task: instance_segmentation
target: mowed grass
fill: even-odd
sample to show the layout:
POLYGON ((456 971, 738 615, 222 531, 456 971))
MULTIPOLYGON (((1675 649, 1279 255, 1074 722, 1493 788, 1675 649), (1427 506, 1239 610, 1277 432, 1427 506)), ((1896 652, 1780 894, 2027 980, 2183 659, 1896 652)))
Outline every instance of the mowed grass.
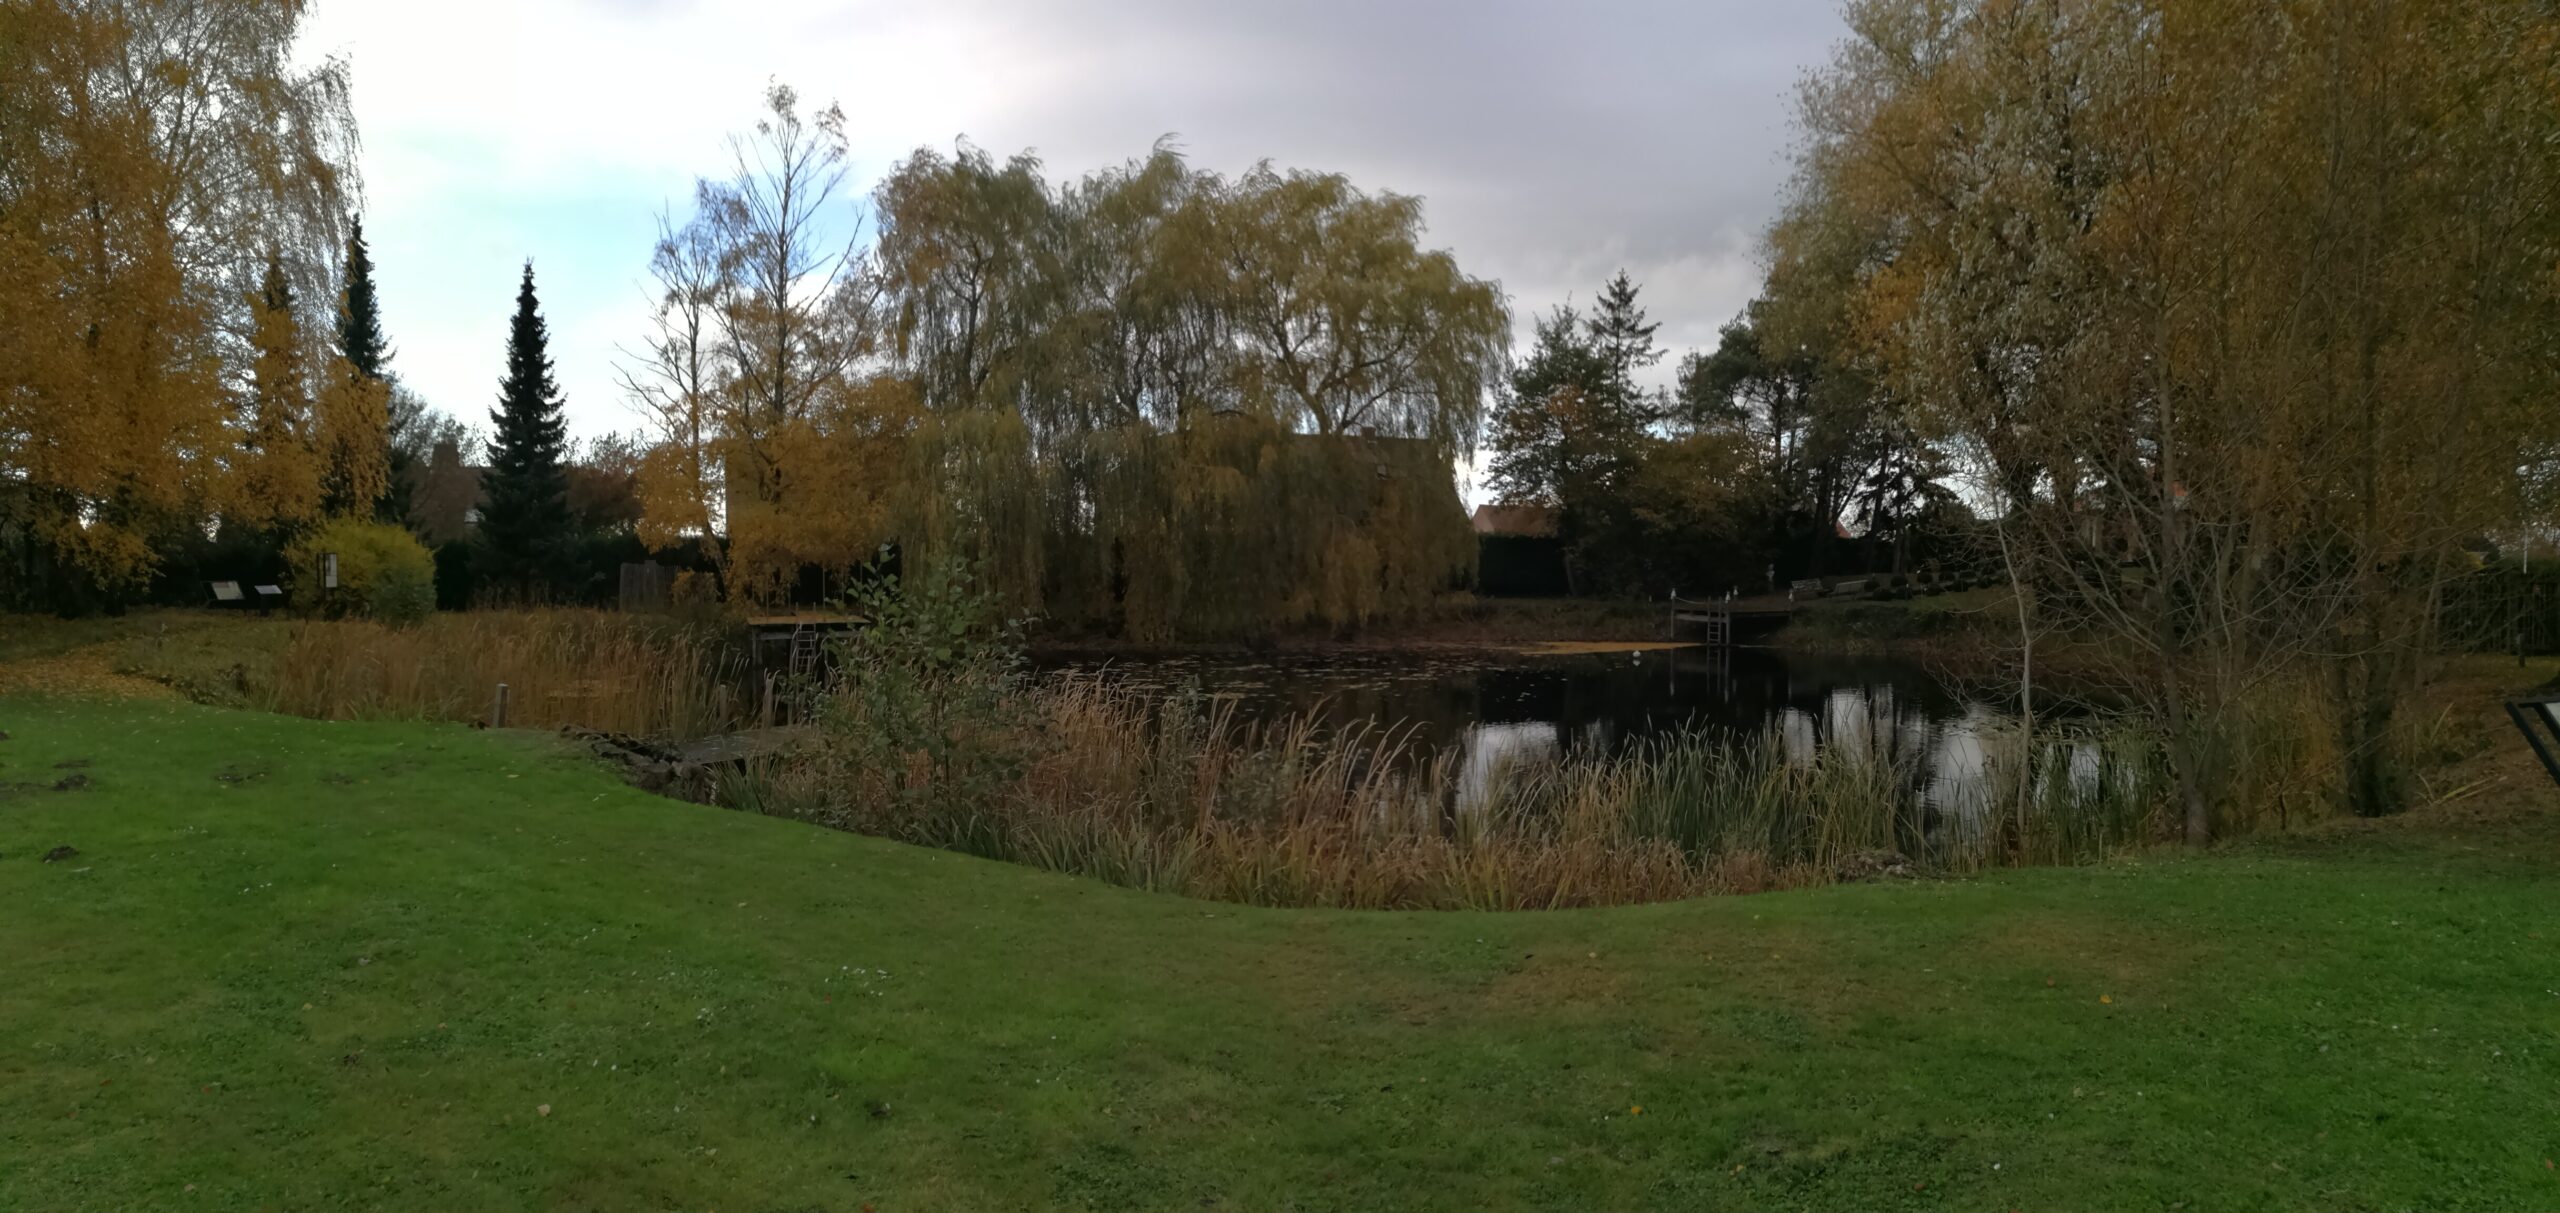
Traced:
POLYGON ((2560 828, 2547 809, 2408 823, 2180 858, 1595 911, 1508 914, 1269 911, 1187 901, 641 795, 542 738, 419 724, 325 723, 171 703, 0 702, 0 1209, 1100 1209, 2512 1210, 2560 1207, 2560 828))

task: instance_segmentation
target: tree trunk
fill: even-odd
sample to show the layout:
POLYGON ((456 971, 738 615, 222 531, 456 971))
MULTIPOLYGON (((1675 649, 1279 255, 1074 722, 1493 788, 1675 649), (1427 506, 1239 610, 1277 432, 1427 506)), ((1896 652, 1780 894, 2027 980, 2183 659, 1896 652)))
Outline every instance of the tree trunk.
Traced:
POLYGON ((2405 793, 2392 739, 2398 697, 2400 655, 2387 648, 2378 638, 2381 620, 2368 619, 2367 651, 2342 659, 2340 681, 2341 742, 2345 750, 2345 794, 2349 808, 2359 817, 2389 816, 2404 807, 2405 793))
POLYGON ((2203 846, 2212 842, 2212 823, 2203 770, 2206 756, 2194 721, 2176 652, 2164 645, 2162 652, 2162 720, 2182 817, 2184 841, 2193 846, 2203 846))

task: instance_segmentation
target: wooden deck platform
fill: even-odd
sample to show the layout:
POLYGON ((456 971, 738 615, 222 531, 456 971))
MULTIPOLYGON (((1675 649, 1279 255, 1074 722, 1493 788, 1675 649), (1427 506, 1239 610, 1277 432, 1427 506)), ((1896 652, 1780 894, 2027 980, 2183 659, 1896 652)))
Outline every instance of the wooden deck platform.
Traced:
POLYGON ((841 630, 860 626, 868 621, 865 617, 853 614, 821 612, 783 612, 748 617, 745 622, 750 629, 759 632, 771 630, 789 631, 804 627, 826 630, 841 630))
POLYGON ((746 624, 750 646, 758 665, 765 670, 784 669, 795 675, 808 673, 820 667, 828 639, 867 624, 867 618, 854 614, 819 612, 786 612, 749 617, 746 624))
POLYGON ((1669 605, 1669 634, 1674 639, 1683 639, 1684 631, 1710 647, 1723 647, 1735 643, 1737 634, 1743 631, 1764 632, 1783 625, 1792 617, 1796 605, 1786 597, 1765 596, 1704 601, 1691 601, 1674 598, 1669 605))

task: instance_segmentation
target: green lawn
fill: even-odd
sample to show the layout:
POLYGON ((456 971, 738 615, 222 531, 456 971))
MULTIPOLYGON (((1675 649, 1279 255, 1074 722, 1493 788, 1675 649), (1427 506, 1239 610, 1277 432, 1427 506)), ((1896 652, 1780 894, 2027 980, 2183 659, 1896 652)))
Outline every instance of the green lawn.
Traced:
POLYGON ((2560 1206, 2560 814, 2517 811, 2465 830, 2423 821, 2178 859, 1604 911, 1503 915, 1257 911, 1167 898, 639 795, 539 738, 404 724, 330 724, 167 703, 0 702, 0 1209, 1152 1209, 2523 1210, 2560 1206))

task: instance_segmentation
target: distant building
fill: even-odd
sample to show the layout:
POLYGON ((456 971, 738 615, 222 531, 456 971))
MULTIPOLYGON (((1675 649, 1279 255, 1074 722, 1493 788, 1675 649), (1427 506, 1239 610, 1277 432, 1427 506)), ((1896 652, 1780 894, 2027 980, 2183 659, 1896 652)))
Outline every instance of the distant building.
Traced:
MULTIPOLYGON (((478 524, 480 507, 485 503, 485 466, 466 462, 460 444, 447 440, 437 442, 428 461, 410 466, 410 527, 431 547, 468 538, 478 524)), ((579 530, 620 533, 634 530, 641 515, 635 476, 629 465, 603 466, 574 460, 564 465, 565 505, 579 530)))
POLYGON ((459 445, 450 441, 438 441, 428 462, 412 466, 410 523, 428 545, 435 546, 469 537, 484 495, 481 483, 485 468, 464 462, 459 445))
POLYGON ((1571 590, 1559 534, 1559 510, 1550 506, 1489 504, 1477 507, 1470 518, 1478 549, 1477 593, 1490 596, 1550 597, 1567 595, 1571 590))
POLYGON ((1554 538, 1558 533, 1558 511, 1554 507, 1535 505, 1506 505, 1489 504, 1476 507, 1471 519, 1472 530, 1479 536, 1504 536, 1534 538, 1554 538))

